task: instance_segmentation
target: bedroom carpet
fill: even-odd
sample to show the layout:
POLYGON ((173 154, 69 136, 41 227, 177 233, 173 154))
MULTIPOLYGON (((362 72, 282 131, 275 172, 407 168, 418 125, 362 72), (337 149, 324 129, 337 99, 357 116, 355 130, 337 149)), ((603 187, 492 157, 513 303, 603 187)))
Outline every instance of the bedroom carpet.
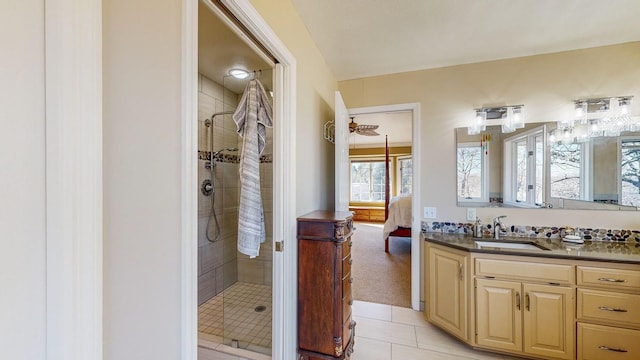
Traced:
POLYGON ((352 276, 354 280, 352 287, 353 298, 357 300, 404 307, 411 307, 411 245, 410 238, 390 238, 389 253, 385 253, 382 232, 383 224, 361 223, 355 223, 356 229, 352 238, 353 242, 352 253, 353 262, 352 269, 352 276))

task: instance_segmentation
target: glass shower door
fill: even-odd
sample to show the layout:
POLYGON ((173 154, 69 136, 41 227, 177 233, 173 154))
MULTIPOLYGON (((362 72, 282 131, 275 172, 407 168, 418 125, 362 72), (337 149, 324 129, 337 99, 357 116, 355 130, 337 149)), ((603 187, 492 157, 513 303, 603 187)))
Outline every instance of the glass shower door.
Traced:
MULTIPOLYGON (((222 188, 222 227, 225 258, 229 259, 225 264, 223 271, 225 289, 223 293, 223 343, 230 346, 271 355, 272 333, 272 271, 273 267, 272 230, 273 213, 272 209, 273 179, 272 161, 273 147, 273 132, 268 128, 265 148, 260 159, 259 172, 266 233, 266 241, 260 245, 259 256, 252 259, 237 251, 238 218, 240 193, 239 163, 243 147, 243 138, 238 135, 236 125, 231 115, 224 115, 218 132, 214 133, 213 148, 239 148, 238 152, 223 152, 219 160, 222 188)), ((264 68, 245 79, 237 79, 227 75, 223 80, 223 104, 216 104, 216 111, 231 111, 235 110, 249 81, 255 77, 262 83, 270 99, 273 80, 273 70, 264 68)))

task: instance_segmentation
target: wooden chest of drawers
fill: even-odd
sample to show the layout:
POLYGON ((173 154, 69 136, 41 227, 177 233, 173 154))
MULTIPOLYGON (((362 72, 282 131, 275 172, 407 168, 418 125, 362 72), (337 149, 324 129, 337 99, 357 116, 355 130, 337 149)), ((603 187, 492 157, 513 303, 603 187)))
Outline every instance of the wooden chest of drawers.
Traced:
POLYGON ((351 315, 352 296, 351 287, 353 280, 351 276, 351 237, 353 230, 353 221, 351 212, 317 211, 298 217, 298 349, 302 359, 306 360, 327 359, 349 359, 353 350, 355 325, 351 315))

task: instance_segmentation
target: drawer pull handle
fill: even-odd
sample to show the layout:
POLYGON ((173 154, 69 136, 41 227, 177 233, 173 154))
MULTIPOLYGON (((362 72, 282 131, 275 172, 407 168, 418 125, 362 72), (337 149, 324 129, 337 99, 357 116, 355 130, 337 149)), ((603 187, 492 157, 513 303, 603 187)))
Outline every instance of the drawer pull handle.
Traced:
POLYGON ((598 347, 601 350, 603 350, 617 352, 624 353, 628 352, 628 350, 615 348, 610 348, 606 346, 603 345, 598 347))
POLYGON ((349 264, 350 265, 352 265, 353 261, 353 259, 350 259, 349 264))
POLYGON ((614 308, 606 306, 601 306, 597 308, 603 311, 620 312, 625 313, 628 311, 624 309, 614 308))
POLYGON ((527 311, 530 311, 530 298, 528 292, 525 296, 525 306, 527 311))
POLYGON ((463 264, 459 264, 459 276, 460 280, 463 280, 463 264))
POLYGON ((353 240, 352 242, 352 240, 350 241, 349 242, 348 246, 351 247, 352 247, 353 240))
POLYGON ((353 278, 352 277, 349 279, 349 283, 353 283, 353 278))
POLYGON ((516 291, 516 295, 515 293, 516 299, 516 306, 519 311, 521 308, 521 301, 519 292, 516 291))
POLYGON ((623 283, 627 281, 622 279, 606 278, 600 278, 597 280, 606 282, 623 283))

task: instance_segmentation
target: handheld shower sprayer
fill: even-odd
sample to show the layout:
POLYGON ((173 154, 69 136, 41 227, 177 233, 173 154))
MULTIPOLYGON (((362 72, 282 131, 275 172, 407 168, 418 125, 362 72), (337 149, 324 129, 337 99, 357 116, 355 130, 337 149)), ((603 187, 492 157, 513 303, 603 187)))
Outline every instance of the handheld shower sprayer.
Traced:
POLYGON ((204 195, 211 196, 211 212, 207 222, 206 236, 207 240, 211 242, 215 242, 220 239, 221 229, 214 209, 215 205, 215 194, 216 192, 214 178, 214 168, 216 165, 215 161, 217 156, 221 153, 225 151, 238 151, 239 149, 235 147, 230 147, 211 152, 211 158, 205 164, 205 168, 209 169, 211 178, 210 180, 208 179, 203 182, 202 187, 202 191, 204 195), (215 236, 212 238, 209 233, 209 229, 211 224, 212 217, 215 225, 215 236))

